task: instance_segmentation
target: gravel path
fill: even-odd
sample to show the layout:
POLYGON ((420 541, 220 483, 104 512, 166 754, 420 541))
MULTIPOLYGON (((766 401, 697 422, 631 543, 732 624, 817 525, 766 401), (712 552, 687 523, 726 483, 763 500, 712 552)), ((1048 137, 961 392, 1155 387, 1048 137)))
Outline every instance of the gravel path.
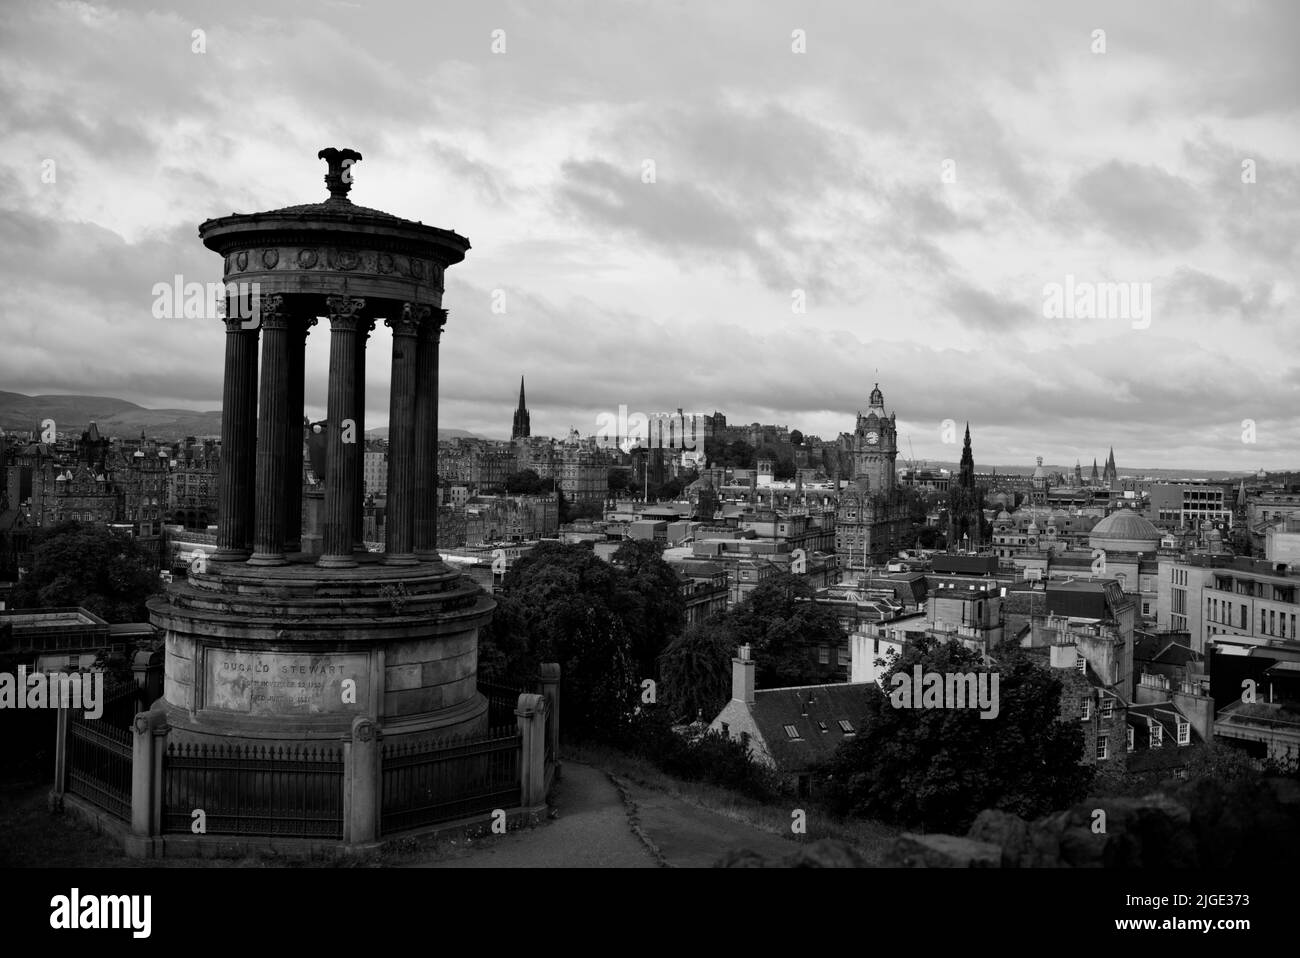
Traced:
POLYGON ((586 765, 565 761, 561 779, 552 797, 553 804, 558 810, 558 817, 537 827, 481 840, 452 852, 452 857, 413 866, 440 868, 654 868, 658 864, 645 845, 632 832, 621 796, 604 772, 586 765))
POLYGON ((480 839, 440 853, 439 858, 410 866, 437 868, 609 868, 710 867, 729 850, 745 848, 776 858, 790 853, 794 846, 790 841, 655 790, 620 780, 617 788, 604 771, 581 763, 565 762, 562 777, 552 797, 559 816, 535 828, 480 839))

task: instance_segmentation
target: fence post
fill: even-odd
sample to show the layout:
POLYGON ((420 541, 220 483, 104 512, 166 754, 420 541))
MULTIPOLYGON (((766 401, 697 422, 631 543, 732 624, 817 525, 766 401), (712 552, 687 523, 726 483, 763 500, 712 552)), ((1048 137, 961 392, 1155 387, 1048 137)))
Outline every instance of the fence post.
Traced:
POLYGON ((164 765, 170 729, 161 716, 153 725, 153 738, 152 761, 153 792, 151 830, 150 835, 162 836, 162 820, 165 784, 165 772, 164 765))
POLYGON ((349 844, 374 842, 377 838, 382 788, 380 743, 377 724, 368 716, 358 715, 353 719, 350 740, 344 745, 345 775, 345 802, 344 841, 349 844))
POLYGON ((527 809, 543 805, 546 797, 545 752, 545 735, 546 701, 543 695, 524 693, 518 697, 516 712, 521 739, 521 761, 520 770, 521 806, 527 809))
POLYGON ((165 748, 165 739, 168 729, 163 711, 138 712, 133 720, 132 763, 132 788, 130 833, 125 837, 124 850, 129 858, 153 858, 155 838, 159 833, 156 826, 161 813, 161 753, 157 744, 160 738, 165 748))
POLYGON ((67 776, 69 718, 70 710, 62 700, 62 696, 56 696, 57 709, 56 722, 56 739, 54 781, 48 800, 49 811, 57 811, 62 809, 66 790, 67 776))
POLYGON ((542 693, 546 700, 549 719, 549 749, 553 760, 558 762, 559 756, 560 682, 561 672, 559 663, 541 663, 539 670, 539 676, 542 693))

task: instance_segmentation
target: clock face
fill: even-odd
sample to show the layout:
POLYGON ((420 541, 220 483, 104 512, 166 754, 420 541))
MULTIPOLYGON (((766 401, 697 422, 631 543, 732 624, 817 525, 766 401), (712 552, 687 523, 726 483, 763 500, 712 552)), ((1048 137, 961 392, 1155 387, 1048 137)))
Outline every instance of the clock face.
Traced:
POLYGON ((874 431, 866 432, 865 439, 868 444, 874 445, 879 442, 879 433, 874 431))

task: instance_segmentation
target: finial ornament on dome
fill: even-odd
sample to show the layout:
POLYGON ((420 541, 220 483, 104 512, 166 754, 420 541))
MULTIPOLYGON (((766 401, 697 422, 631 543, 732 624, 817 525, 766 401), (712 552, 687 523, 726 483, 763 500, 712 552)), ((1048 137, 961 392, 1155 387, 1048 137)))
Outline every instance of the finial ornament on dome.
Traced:
POLYGON ((352 186, 352 165, 363 158, 360 153, 349 148, 339 149, 330 147, 318 151, 318 158, 326 160, 328 164, 328 171, 324 179, 330 194, 330 200, 349 202, 347 195, 352 186))

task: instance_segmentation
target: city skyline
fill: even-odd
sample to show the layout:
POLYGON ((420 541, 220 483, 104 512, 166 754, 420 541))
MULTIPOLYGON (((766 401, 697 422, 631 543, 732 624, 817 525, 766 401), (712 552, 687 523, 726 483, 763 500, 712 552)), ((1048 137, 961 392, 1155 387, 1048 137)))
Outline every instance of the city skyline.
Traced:
MULTIPOLYGON (((1049 455, 1036 454, 1030 462, 996 461, 997 453, 979 459, 978 466, 981 472, 990 469, 1011 469, 1032 472, 1037 459, 1042 458, 1044 467, 1063 472, 1067 480, 1071 478, 1074 467, 1063 459, 1056 461, 1049 455)), ((1143 462, 1140 451, 1136 459, 1119 470, 1120 475, 1141 475, 1144 471, 1185 468, 1190 472, 1221 472, 1246 475, 1258 471, 1253 469, 1237 469, 1208 466, 1169 467, 1153 465, 1143 462)), ((504 443, 511 441, 504 430, 478 432, 451 424, 440 424, 438 432, 453 434, 442 438, 446 440, 461 437, 454 434, 463 433, 464 437, 504 443)), ((959 460, 961 443, 958 439, 943 446, 955 454, 952 459, 941 455, 929 458, 915 457, 916 469, 956 466, 959 460)), ((80 434, 87 424, 96 420, 91 418, 85 423, 72 422, 58 425, 59 436, 69 440, 80 434)), ((533 438, 565 439, 576 423, 555 432, 532 432, 533 438)), ((728 425, 734 427, 748 427, 758 420, 728 416, 728 425)), ((387 432, 387 426, 376 426, 366 429, 366 436, 383 439, 387 432)), ((900 451, 898 469, 910 466, 913 457, 900 451)), ((582 438, 600 438, 600 429, 578 430, 582 438)), ((31 432, 36 430, 34 426, 27 428, 18 427, 0 429, 0 433, 31 432)), ((1091 472, 1091 463, 1076 455, 1086 479, 1091 472)), ((963 429, 970 428, 969 421, 953 423, 954 435, 960 435, 963 429)), ((905 431, 900 430, 900 449, 906 451, 909 436, 905 431)), ((785 426, 794 431, 798 426, 788 423, 759 423, 768 426, 785 426)), ((817 437, 826 442, 836 441, 840 433, 817 437)), ((1098 455, 1096 459, 1099 471, 1105 464, 1105 455, 1098 455)), ((221 410, 193 410, 197 413, 219 414, 221 410)), ((714 409, 709 413, 693 411, 704 415, 720 412, 727 417, 726 411, 714 409)), ((210 438, 219 438, 219 431, 202 434, 210 438)), ((109 438, 136 438, 134 431, 130 437, 114 434, 109 438)), ((669 415, 668 411, 656 411, 648 415, 669 415)), ((146 428, 145 433, 151 438, 159 438, 146 428)), ((79 394, 49 394, 53 396, 75 396, 79 394)), ((683 413, 688 416, 693 412, 684 409, 683 413)), ((1295 471, 1294 468, 1274 471, 1295 471)), ((906 424, 906 420, 900 418, 898 422, 906 424)), ((1107 447, 1107 452, 1113 452, 1113 447, 1107 447)), ((976 437, 973 445, 979 445, 976 437)), ((628 410, 633 413, 639 410, 628 410)), ((841 430, 846 433, 852 430, 841 430)))
MULTIPOLYGON (((210 360, 223 335, 216 319, 156 319, 150 310, 155 283, 219 281, 218 265, 195 235, 208 217, 320 200, 318 147, 337 141, 360 149, 353 200, 462 230, 474 246, 446 284, 451 329, 442 359, 442 422, 485 435, 504 433, 520 357, 528 357, 535 433, 595 432, 595 416, 618 409, 722 411, 831 438, 847 428, 877 379, 917 460, 947 458, 942 421, 973 421, 977 446, 999 461, 1065 460, 1114 445, 1148 468, 1289 469, 1300 438, 1294 262, 1300 227, 1300 139, 1290 96, 1300 70, 1286 49, 1298 12, 1263 3, 1187 17, 1176 4, 1050 9, 1024 3, 838 9, 833 20, 808 7, 719 5, 683 25, 672 11, 646 6, 623 11, 616 31, 598 6, 579 4, 542 14, 508 3, 440 14, 437 30, 393 36, 350 3, 280 15, 240 2, 199 16, 87 4, 15 6, 4 43, 16 112, 1 121, 16 149, 2 161, 7 300, 0 308, 0 383, 14 392, 109 394, 150 406, 217 409, 221 386, 210 360), (1150 284, 1150 314, 1087 320, 1044 318, 1049 286, 1150 284), (265 61, 266 71, 240 73, 244 57, 265 61)), ((368 425, 386 422, 386 331, 377 333, 368 374, 368 425)), ((308 341, 307 415, 324 416, 326 338, 308 341)))

